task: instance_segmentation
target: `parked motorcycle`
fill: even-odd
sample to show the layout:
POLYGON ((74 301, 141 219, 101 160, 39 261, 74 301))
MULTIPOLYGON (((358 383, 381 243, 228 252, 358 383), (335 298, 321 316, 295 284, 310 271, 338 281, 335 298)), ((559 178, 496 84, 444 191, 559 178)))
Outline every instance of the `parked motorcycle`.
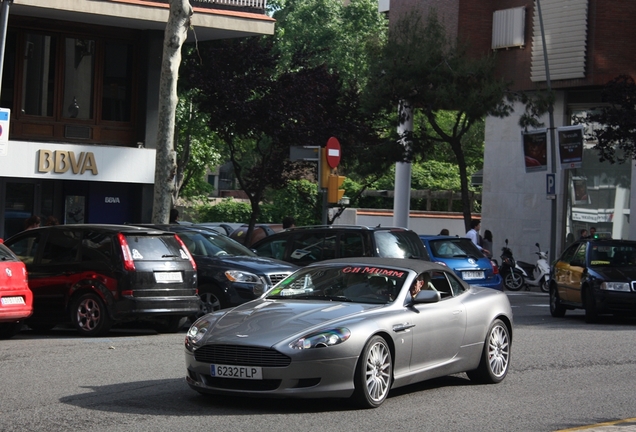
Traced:
POLYGON ((502 253, 500 257, 502 261, 499 271, 503 279, 504 287, 512 291, 518 291, 526 285, 524 275, 524 271, 516 262, 513 256, 512 250, 508 246, 508 239, 505 239, 505 245, 502 249, 502 253))
POLYGON ((528 286, 539 286, 542 292, 549 292, 549 284, 550 266, 548 262, 548 251, 542 252, 539 243, 535 243, 539 251, 534 253, 538 255, 538 261, 534 264, 521 261, 517 261, 516 263, 523 271, 523 275, 525 282, 528 286))

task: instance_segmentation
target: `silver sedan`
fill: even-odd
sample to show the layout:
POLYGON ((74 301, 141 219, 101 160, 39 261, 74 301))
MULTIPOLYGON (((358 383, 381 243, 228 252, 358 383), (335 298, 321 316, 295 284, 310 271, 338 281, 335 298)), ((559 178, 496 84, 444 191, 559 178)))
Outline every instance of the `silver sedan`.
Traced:
POLYGON ((188 331, 185 342, 187 384, 199 393, 311 398, 329 397, 350 398, 360 407, 380 407, 391 389, 436 377, 463 372, 472 380, 482 383, 497 383, 504 380, 510 365, 513 319, 508 297, 500 291, 468 285, 446 267, 421 260, 370 258, 349 258, 322 262, 300 269, 257 299, 232 309, 210 313, 197 320, 188 331))

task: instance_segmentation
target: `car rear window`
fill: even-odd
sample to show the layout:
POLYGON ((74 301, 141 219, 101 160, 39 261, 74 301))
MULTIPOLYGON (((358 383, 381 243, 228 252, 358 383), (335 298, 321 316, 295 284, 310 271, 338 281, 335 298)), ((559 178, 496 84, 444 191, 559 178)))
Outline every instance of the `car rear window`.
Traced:
POLYGON ((158 260, 169 258, 181 258, 181 256, 179 244, 173 235, 156 235, 150 236, 142 235, 126 234, 126 239, 132 255, 133 260, 137 261, 158 260))
POLYGON ((410 231, 376 231, 374 234, 377 248, 378 256, 386 258, 424 258, 423 245, 418 236, 410 231))
POLYGON ((3 261, 13 261, 17 259, 8 248, 3 245, 0 245, 0 260, 3 261))
POLYGON ((434 240, 429 241, 431 251, 433 255, 442 258, 456 258, 479 257, 482 255, 478 249, 469 238, 451 238, 450 239, 434 240))

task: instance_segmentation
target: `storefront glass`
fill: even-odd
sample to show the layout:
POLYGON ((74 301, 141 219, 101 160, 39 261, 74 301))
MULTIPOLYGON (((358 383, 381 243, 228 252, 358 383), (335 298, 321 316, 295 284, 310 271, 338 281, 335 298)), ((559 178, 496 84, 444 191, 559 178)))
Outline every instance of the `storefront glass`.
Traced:
MULTIPOLYGON (((630 191, 631 187, 631 170, 632 164, 629 160, 624 164, 604 162, 600 162, 597 151, 593 148, 596 143, 589 135, 590 126, 586 125, 586 138, 584 142, 582 168, 566 170, 564 178, 567 186, 567 199, 568 217, 566 223, 566 245, 580 237, 581 230, 585 229, 589 233, 591 228, 595 228, 597 237, 609 237, 617 239, 627 239, 629 234, 630 191)), ((585 111, 577 111, 573 114, 580 117, 585 111)))

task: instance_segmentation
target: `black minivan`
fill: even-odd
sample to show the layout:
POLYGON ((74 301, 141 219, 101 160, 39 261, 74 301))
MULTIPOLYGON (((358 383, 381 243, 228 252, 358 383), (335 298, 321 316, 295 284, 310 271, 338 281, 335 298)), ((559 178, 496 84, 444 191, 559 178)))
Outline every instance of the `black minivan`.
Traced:
POLYGON ((324 225, 314 226, 295 227, 266 237, 255 243, 252 248, 258 255, 283 260, 299 266, 305 266, 311 263, 336 258, 359 257, 410 258, 430 260, 428 252, 422 242, 414 231, 397 227, 373 227, 346 225, 324 225))
POLYGON ((26 264, 29 286, 33 294, 33 314, 25 323, 35 331, 45 331, 70 321, 83 336, 98 336, 106 334, 114 324, 129 321, 150 320, 159 332, 176 332, 188 317, 198 312, 200 307, 197 292, 197 276, 196 265, 186 246, 175 234, 159 230, 121 225, 82 224, 51 226, 24 231, 7 239, 4 243, 26 264))

